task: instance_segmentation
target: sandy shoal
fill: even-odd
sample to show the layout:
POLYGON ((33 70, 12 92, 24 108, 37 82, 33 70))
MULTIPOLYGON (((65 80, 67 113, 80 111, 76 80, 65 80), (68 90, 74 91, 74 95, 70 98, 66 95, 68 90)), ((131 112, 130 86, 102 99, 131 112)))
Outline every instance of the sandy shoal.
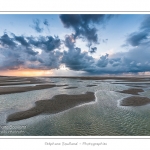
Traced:
POLYGON ((119 91, 117 92, 128 94, 139 95, 139 92, 144 92, 144 90, 142 89, 130 88, 132 89, 122 90, 124 91, 119 91))
POLYGON ((21 78, 17 77, 9 77, 5 78, 7 77, 4 78, 0 77, 0 86, 16 85, 29 84, 34 84, 43 83, 47 83, 45 81, 40 79, 41 78, 27 77, 19 77, 21 78))
POLYGON ((75 89, 79 87, 65 87, 67 88, 63 88, 66 89, 75 89))
POLYGON ((91 85, 87 85, 87 87, 91 87, 96 86, 98 85, 93 84, 91 85))
POLYGON ((130 96, 132 97, 128 97, 122 100, 120 104, 122 106, 140 106, 145 105, 149 103, 150 103, 150 99, 146 97, 130 96))
POLYGON ((48 84, 40 84, 42 85, 31 86, 17 87, 0 87, 0 95, 5 94, 17 93, 30 91, 37 90, 45 89, 50 88, 57 87, 68 86, 66 85, 62 85, 48 84))
POLYGON ((25 119, 29 118, 42 114, 52 114, 64 111, 65 110, 66 110, 79 105, 82 104, 94 101, 95 100, 95 96, 93 92, 86 92, 88 93, 77 95, 70 95, 62 94, 54 96, 52 99, 48 100, 42 100, 35 102, 35 107, 32 108, 28 110, 19 112, 12 114, 7 117, 7 122, 14 121, 22 120, 25 119))

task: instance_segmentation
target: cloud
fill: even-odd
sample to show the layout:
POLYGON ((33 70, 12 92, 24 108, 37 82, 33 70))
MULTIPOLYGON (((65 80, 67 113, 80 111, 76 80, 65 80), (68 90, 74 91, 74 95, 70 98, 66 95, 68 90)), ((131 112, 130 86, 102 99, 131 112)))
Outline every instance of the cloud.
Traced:
POLYGON ((49 29, 50 25, 47 19, 46 18, 43 22, 43 23, 46 27, 49 33, 51 31, 49 29))
POLYGON ((36 47, 46 51, 47 52, 52 51, 56 49, 60 49, 59 48, 61 44, 61 41, 58 36, 53 36, 55 37, 49 36, 44 37, 46 36, 41 36, 39 37, 34 38, 36 37, 27 37, 27 38, 29 41, 30 45, 32 45, 36 47))
POLYGON ((149 33, 146 31, 142 31, 140 32, 135 32, 129 35, 129 36, 126 41, 127 41, 127 43, 133 46, 137 46, 141 44, 143 42, 145 42, 143 41, 148 39, 148 37, 149 33))
MULTIPOLYGON (((64 42, 66 47, 68 47, 68 51, 64 50, 66 51, 63 52, 62 59, 61 63, 65 64, 65 66, 71 70, 76 71, 84 71, 86 73, 91 74, 95 74, 102 73, 102 69, 106 67, 109 61, 108 62, 108 57, 109 55, 107 54, 103 56, 101 56, 98 60, 89 55, 89 53, 87 52, 83 52, 82 53, 81 48, 75 46, 74 39, 71 34, 71 36, 67 35, 64 42)), ((94 51, 96 50, 96 46, 93 50, 94 51)))
POLYGON ((90 56, 89 56, 87 52, 82 52, 80 48, 76 47, 74 39, 74 35, 73 34, 71 35, 66 35, 65 38, 64 43, 65 45, 68 49, 68 51, 65 50, 63 53, 61 63, 65 64, 65 66, 69 68, 71 70, 79 71, 83 71, 87 70, 88 67, 94 62, 94 58, 90 56))
MULTIPOLYGON (((60 45, 62 44, 60 39, 58 37, 46 36, 48 37, 43 36, 33 37, 18 36, 13 33, 11 38, 7 33, 3 33, 5 34, 0 37, 0 43, 2 46, 0 49, 0 70, 11 69, 28 68, 45 70, 50 69, 60 69, 61 64, 65 64, 66 67, 73 71, 78 71, 87 74, 109 74, 130 73, 134 73, 150 71, 150 59, 149 61, 150 51, 149 52, 150 42, 141 43, 138 47, 135 47, 126 52, 115 53, 111 55, 106 54, 101 56, 97 59, 91 56, 90 56, 88 52, 82 52, 81 48, 75 46, 74 35, 66 35, 63 42, 68 49, 61 52, 59 50, 60 45), (41 52, 36 51, 35 49, 41 49, 41 52)), ((96 49, 95 47, 93 51, 96 49)))
POLYGON ((12 33, 12 34, 14 38, 13 40, 15 40, 21 44, 22 46, 29 47, 30 46, 28 42, 27 41, 24 36, 16 36, 16 35, 12 33))
POLYGON ((0 51, 0 68, 1 70, 10 69, 18 69, 24 67, 22 68, 46 69, 59 68, 60 64, 60 58, 62 54, 59 51, 59 47, 61 44, 61 43, 60 39, 56 36, 54 37, 50 36, 44 37, 46 36, 32 37, 18 36, 13 33, 11 33, 12 38, 6 33, 0 37, 0 46, 1 44, 0 51), (41 53, 40 53, 35 49, 40 49, 41 51, 41 53))
POLYGON ((134 73, 145 72, 150 71, 150 62, 149 58, 150 54, 149 47, 150 47, 150 43, 145 44, 144 42, 143 44, 141 44, 137 47, 135 47, 126 52, 121 52, 112 54, 109 58, 108 56, 108 64, 109 68, 107 67, 106 71, 110 72, 114 70, 114 73, 134 73))
POLYGON ((77 47, 75 48, 69 49, 68 51, 64 51, 62 59, 62 64, 63 62, 66 66, 67 67, 72 70, 81 71, 87 71, 91 66, 94 62, 94 61, 93 57, 89 56, 87 52, 81 52, 81 49, 77 47))
POLYGON ((67 14, 64 14, 60 15, 60 18, 64 26, 64 27, 69 28, 73 28, 75 32, 74 36, 75 40, 77 38, 82 38, 87 40, 89 44, 90 43, 94 43, 97 44, 99 43, 98 39, 97 28, 96 29, 95 24, 104 25, 113 15, 96 14, 67 14))
POLYGON ((43 28, 41 27, 40 26, 40 20, 39 19, 35 19, 34 21, 33 19, 33 25, 30 26, 36 31, 36 32, 41 33, 43 32, 43 28))
POLYGON ((80 48, 74 47, 70 49, 67 50, 69 51, 64 51, 63 55, 62 56, 62 62, 60 63, 64 63, 70 70, 79 71, 84 71, 84 73, 88 75, 93 74, 115 74, 132 73, 136 74, 140 72, 145 72, 150 71, 150 58, 149 60, 150 52, 149 50, 150 44, 144 45, 146 44, 141 44, 140 46, 132 48, 127 52, 123 52, 115 53, 109 56, 108 54, 103 55, 98 58, 100 59, 96 59, 91 56, 86 52, 82 52, 80 48))
POLYGON ((91 47, 89 51, 91 54, 96 53, 97 49, 97 47, 91 47))
POLYGON ((1 70, 8 69, 17 69, 24 64, 24 62, 21 58, 19 53, 18 50, 15 50, 15 51, 11 49, 7 48, 0 48, 0 53, 1 55, 0 60, 1 58, 0 68, 1 70))
MULTIPOLYGON (((150 61, 149 59, 150 53, 149 49, 150 45, 150 39, 149 41, 150 33, 150 15, 148 15, 142 23, 138 31, 132 33, 128 36, 124 45, 128 48, 127 45, 133 46, 128 51, 124 52, 115 53, 110 55, 106 54, 101 56, 97 59, 90 55, 97 52, 98 48, 91 45, 99 43, 98 38, 96 25, 103 25, 110 19, 111 15, 73 15, 60 15, 61 20, 66 28, 72 28, 74 31, 74 33, 70 35, 66 35, 64 39, 61 39, 57 36, 50 36, 52 35, 44 36, 32 36, 16 35, 13 33, 9 35, 5 32, 0 38, 0 69, 2 70, 11 69, 28 68, 45 70, 50 69, 59 69, 63 63, 72 72, 76 71, 84 73, 88 75, 93 74, 111 74, 134 73, 145 72, 150 71, 150 61), (88 41, 88 47, 90 48, 88 52, 83 52, 81 48, 76 46, 76 42, 77 38, 81 38, 88 41), (66 49, 63 51, 59 49, 64 44, 66 49)), ((34 25, 42 29, 43 29, 40 25, 40 21, 36 21, 34 25)), ((42 26, 49 26, 49 22, 45 19, 42 26)), ((102 42, 107 42, 107 39, 103 39, 102 42)))
POLYGON ((72 35, 67 35, 65 36, 65 40, 63 41, 66 47, 70 48, 68 49, 73 49, 75 45, 75 41, 73 33, 72 35))
POLYGON ((48 27, 49 27, 50 24, 49 23, 47 19, 46 18, 43 22, 44 25, 48 27))
POLYGON ((126 40, 126 44, 128 44, 132 46, 138 46, 143 43, 148 42, 150 42, 150 15, 146 15, 146 16, 143 22, 142 22, 140 27, 138 31, 132 33, 128 36, 126 40))
POLYGON ((60 65, 61 65, 61 61, 62 53, 58 51, 51 51, 48 55, 44 55, 46 56, 41 58, 43 58, 43 64, 42 62, 43 68, 45 65, 46 68, 53 69, 59 69, 60 65))
POLYGON ((102 41, 103 43, 107 43, 108 41, 108 39, 103 39, 102 41))
POLYGON ((146 15, 144 20, 141 24, 140 29, 146 30, 150 31, 150 15, 146 15))
POLYGON ((97 63, 97 66, 102 67, 106 67, 108 63, 108 56, 110 55, 107 54, 102 56, 101 56, 97 63))
POLYGON ((16 44, 13 40, 13 39, 9 37, 7 33, 4 33, 4 35, 0 37, 0 44, 5 47, 9 47, 13 48, 17 45, 16 44))

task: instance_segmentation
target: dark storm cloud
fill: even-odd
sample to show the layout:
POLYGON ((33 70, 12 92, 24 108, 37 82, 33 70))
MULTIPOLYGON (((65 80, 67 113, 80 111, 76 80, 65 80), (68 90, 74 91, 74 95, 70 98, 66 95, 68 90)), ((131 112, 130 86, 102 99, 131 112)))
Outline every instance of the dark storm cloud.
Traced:
POLYGON ((139 29, 139 31, 132 33, 129 35, 126 41, 126 43, 131 45, 134 46, 138 46, 143 43, 146 42, 150 42, 149 38, 150 34, 150 15, 146 15, 145 19, 141 24, 141 25, 139 29))
POLYGON ((3 70, 7 68, 7 69, 12 70, 19 69, 23 64, 24 66, 24 62, 22 60, 11 58, 8 59, 10 60, 6 59, 5 60, 2 65, 1 67, 0 65, 0 69, 3 70))
POLYGON ((73 28, 75 32, 75 38, 84 38, 90 43, 99 43, 98 39, 97 30, 95 26, 95 24, 100 24, 102 25, 114 15, 95 14, 80 14, 82 15, 78 14, 63 14, 59 16, 61 17, 60 18, 62 22, 64 25, 64 27, 69 28, 73 28))
POLYGON ((0 57, 1 55, 0 60, 0 68, 1 70, 8 69, 17 69, 24 64, 24 61, 21 59, 20 54, 18 51, 19 50, 12 51, 12 49, 6 48, 0 48, 0 57))
POLYGON ((63 41, 65 45, 68 49, 68 51, 65 50, 63 53, 61 63, 65 64, 65 66, 72 70, 81 71, 81 70, 83 71, 87 70, 87 69, 94 61, 93 57, 89 56, 87 52, 82 52, 80 48, 76 47, 74 39, 74 35, 73 34, 71 35, 66 35, 65 37, 65 41, 63 41))
POLYGON ((89 56, 87 52, 81 52, 81 49, 76 47, 77 48, 69 49, 68 51, 64 51, 63 55, 62 62, 63 63, 69 68, 72 70, 80 71, 83 70, 81 71, 85 71, 92 65, 90 64, 94 63, 94 61, 93 57, 89 56))
POLYGON ((128 73, 128 72, 133 73, 143 72, 150 71, 150 61, 149 59, 150 53, 149 49, 150 45, 150 15, 145 15, 145 19, 144 20, 141 24, 138 30, 138 31, 132 33, 127 37, 126 42, 122 47, 130 48, 127 46, 133 46, 133 48, 128 49, 128 51, 127 52, 115 53, 110 57, 112 57, 109 61, 109 63, 113 66, 115 66, 116 72, 125 73, 125 72, 128 73), (118 58, 118 62, 117 60, 118 58))
POLYGON ((115 59, 110 59, 109 62, 113 67, 119 66, 121 63, 121 58, 113 58, 115 59))
MULTIPOLYGON (((65 40, 63 41, 65 45, 68 49, 67 51, 65 50, 62 55, 62 58, 61 63, 63 64, 71 70, 78 71, 83 71, 87 73, 88 74, 100 74, 110 72, 115 69, 112 68, 116 65, 117 66, 118 61, 117 59, 113 59, 113 61, 110 61, 109 56, 108 54, 103 55, 98 59, 96 59, 91 56, 90 56, 88 52, 82 52, 81 48, 76 47, 75 42, 74 36, 73 34, 71 35, 67 35, 65 36, 65 40), (107 71, 107 66, 110 66, 108 70, 107 71)), ((92 47, 89 52, 94 53, 97 49, 96 47, 92 47)))
POLYGON ((39 53, 34 51, 30 48, 26 48, 25 51, 28 55, 34 55, 34 56, 38 54, 39 53))
POLYGON ((145 44, 144 42, 144 44, 140 44, 139 46, 129 50, 128 52, 122 52, 113 54, 109 59, 109 63, 113 66, 115 66, 116 72, 123 73, 134 73, 150 71, 150 58, 149 60, 150 53, 149 49, 150 45, 150 43, 145 44))
POLYGON ((40 20, 39 19, 35 19, 34 21, 33 19, 33 25, 30 26, 35 30, 35 31, 39 33, 43 32, 43 28, 41 27, 40 26, 40 20))
POLYGON ((141 32, 137 32, 130 34, 127 40, 127 43, 133 46, 137 46, 141 44, 144 40, 148 39, 148 37, 149 33, 147 31, 143 31, 141 32))
POLYGON ((115 53, 109 56, 108 54, 103 55, 98 59, 96 59, 91 56, 89 56, 87 52, 82 52, 80 48, 74 47, 70 49, 67 50, 69 51, 64 51, 62 58, 62 62, 60 63, 64 63, 70 70, 80 71, 84 71, 87 74, 114 74, 131 73, 138 74, 136 73, 150 71, 150 58, 149 60, 150 53, 149 49, 150 45, 149 43, 147 44, 142 44, 139 46, 129 50, 130 51, 126 52, 115 53), (144 51, 141 53, 142 49, 144 51))
MULTIPOLYGON (((88 54, 88 52, 82 52, 81 48, 76 47, 74 40, 73 35, 66 35, 64 43, 67 48, 68 46, 68 51, 64 51, 62 56, 62 60, 61 63, 66 64, 64 65, 70 69, 70 70, 79 71, 83 71, 88 73, 93 74, 101 73, 102 68, 106 67, 109 61, 108 60, 108 54, 102 56, 97 60, 88 54)), ((98 48, 94 47, 92 51, 93 53, 98 48)))
POLYGON ((41 36, 37 38, 33 37, 29 37, 26 39, 30 40, 27 42, 31 43, 29 44, 34 46, 36 47, 46 51, 46 52, 53 51, 55 49, 59 49, 60 45, 61 45, 61 41, 58 36, 53 36, 55 37, 50 36, 44 37, 46 36, 41 36))
POLYGON ((27 41, 24 36, 16 36, 15 34, 11 34, 14 36, 14 40, 15 40, 21 44, 22 45, 26 47, 29 47, 30 46, 28 42, 27 41))
POLYGON ((5 47, 5 46, 8 47, 14 48, 16 45, 16 44, 13 39, 9 37, 7 33, 3 33, 5 34, 1 36, 0 39, 0 44, 5 47))
POLYGON ((66 47, 68 47, 70 49, 74 48, 75 44, 74 37, 73 33, 72 35, 67 35, 65 36, 65 40, 63 41, 66 47))
POLYGON ((100 58, 97 63, 97 66, 102 67, 106 67, 108 63, 108 56, 110 55, 107 54, 105 55, 100 57, 100 58))
POLYGON ((60 61, 61 56, 62 58, 62 53, 58 51, 53 52, 55 51, 53 51, 49 53, 48 56, 46 56, 44 60, 43 65, 44 66, 50 69, 59 69, 61 59, 60 61))
POLYGON ((25 68, 47 69, 50 69, 59 68, 60 64, 60 58, 62 54, 59 51, 55 50, 60 48, 58 47, 62 44, 61 43, 60 39, 56 36, 52 37, 52 36, 43 37, 45 36, 33 37, 26 37, 22 35, 23 36, 18 36, 13 33, 11 33, 11 37, 6 33, 0 37, 0 43, 2 46, 0 49, 0 69, 17 69, 21 67, 22 66, 25 68), (35 49, 39 49, 41 50, 41 54, 39 54, 39 52, 35 49))

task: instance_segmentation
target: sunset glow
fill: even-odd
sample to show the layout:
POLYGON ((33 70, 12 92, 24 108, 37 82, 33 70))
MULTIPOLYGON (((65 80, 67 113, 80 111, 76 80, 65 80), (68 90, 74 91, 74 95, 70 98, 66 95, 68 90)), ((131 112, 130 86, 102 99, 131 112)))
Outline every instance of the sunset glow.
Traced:
POLYGON ((14 70, 0 71, 0 74, 4 76, 24 76, 28 77, 35 76, 49 76, 53 74, 53 71, 49 70, 40 70, 26 69, 22 69, 18 70, 14 70))

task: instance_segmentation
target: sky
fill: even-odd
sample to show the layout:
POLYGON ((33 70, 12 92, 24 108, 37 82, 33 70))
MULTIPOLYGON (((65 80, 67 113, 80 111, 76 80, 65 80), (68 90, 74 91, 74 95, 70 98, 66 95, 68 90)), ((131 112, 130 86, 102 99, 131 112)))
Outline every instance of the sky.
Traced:
POLYGON ((17 76, 72 76, 113 75, 150 75, 150 15, 148 14, 0 14, 0 75, 17 76))

